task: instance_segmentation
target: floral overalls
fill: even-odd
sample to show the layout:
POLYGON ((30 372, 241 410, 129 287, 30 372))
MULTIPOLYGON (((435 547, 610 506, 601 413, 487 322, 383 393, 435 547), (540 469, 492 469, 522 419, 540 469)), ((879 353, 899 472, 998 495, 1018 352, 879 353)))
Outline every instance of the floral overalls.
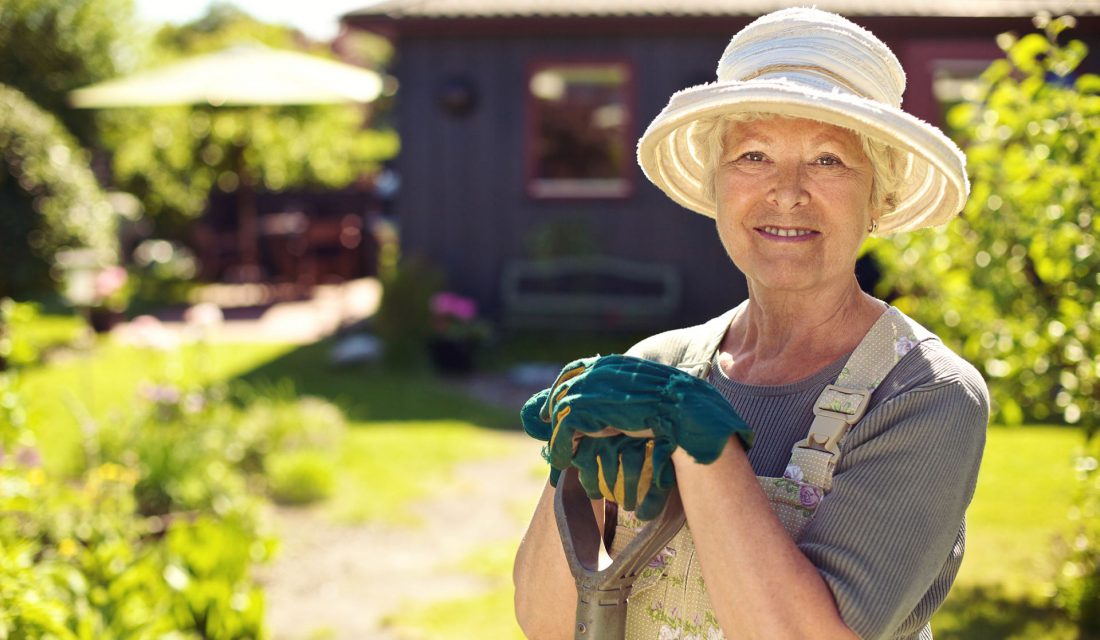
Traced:
MULTIPOLYGON (((872 393, 899 360, 921 340, 932 335, 892 306, 876 322, 849 358, 835 383, 827 386, 815 403, 814 419, 806 438, 795 445, 782 478, 757 477, 782 525, 794 540, 798 541, 819 505, 831 489, 833 472, 841 452, 839 445, 847 431, 862 417, 872 393)), ((724 638, 710 604, 689 528, 686 524, 668 545, 652 559, 635 581, 629 602, 626 637, 631 640, 716 640, 724 638)), ((723 334, 723 329, 717 337, 686 353, 679 367, 699 377, 709 377, 714 355, 723 334)), ((628 512, 620 510, 611 555, 618 554, 645 524, 628 512)))

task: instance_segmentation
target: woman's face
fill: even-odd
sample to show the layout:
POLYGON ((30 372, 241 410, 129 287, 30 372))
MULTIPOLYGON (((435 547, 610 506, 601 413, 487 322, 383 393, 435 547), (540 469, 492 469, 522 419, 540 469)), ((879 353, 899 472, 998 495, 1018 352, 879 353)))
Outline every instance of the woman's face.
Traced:
POLYGON ((716 167, 717 228, 721 241, 733 261, 749 280, 752 288, 823 293, 822 287, 849 285, 854 281, 854 265, 872 215, 870 204, 873 169, 853 131, 806 119, 776 118, 731 124, 727 131, 724 148, 716 167))

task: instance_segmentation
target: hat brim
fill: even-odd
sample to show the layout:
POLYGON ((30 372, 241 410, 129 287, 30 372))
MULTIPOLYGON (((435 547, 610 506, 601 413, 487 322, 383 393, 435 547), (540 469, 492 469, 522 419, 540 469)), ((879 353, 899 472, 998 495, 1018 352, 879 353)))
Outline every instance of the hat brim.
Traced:
POLYGON ((638 161, 648 179, 679 204, 700 214, 715 217, 714 205, 704 195, 704 171, 701 150, 696 148, 691 130, 702 119, 726 114, 755 112, 810 119, 850 129, 898 149, 906 158, 895 209, 880 217, 876 235, 886 235, 946 223, 963 209, 969 190, 964 155, 958 147, 937 128, 899 109, 850 94, 820 91, 783 80, 754 80, 747 82, 717 82, 685 89, 673 95, 668 105, 652 122, 638 143, 638 161))

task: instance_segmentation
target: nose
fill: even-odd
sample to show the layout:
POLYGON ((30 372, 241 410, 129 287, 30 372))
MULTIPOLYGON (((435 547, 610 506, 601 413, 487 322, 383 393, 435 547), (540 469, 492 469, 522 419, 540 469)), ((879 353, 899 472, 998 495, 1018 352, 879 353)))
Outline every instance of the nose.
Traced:
POLYGON ((777 163, 773 181, 767 197, 772 204, 783 211, 793 210, 808 203, 810 197, 804 183, 805 177, 803 163, 777 163))

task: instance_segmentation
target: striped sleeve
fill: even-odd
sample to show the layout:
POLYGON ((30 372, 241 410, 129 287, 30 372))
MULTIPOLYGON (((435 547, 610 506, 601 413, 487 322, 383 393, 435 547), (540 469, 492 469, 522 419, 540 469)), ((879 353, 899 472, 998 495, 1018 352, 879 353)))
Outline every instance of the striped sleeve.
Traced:
POLYGON ((862 638, 911 637, 919 632, 945 597, 960 563, 965 536, 964 515, 974 491, 988 420, 988 395, 983 381, 974 369, 950 353, 955 362, 931 367, 939 372, 932 380, 889 398, 869 412, 845 442, 831 493, 826 496, 801 540, 800 548, 819 570, 833 592, 843 619, 862 638))

